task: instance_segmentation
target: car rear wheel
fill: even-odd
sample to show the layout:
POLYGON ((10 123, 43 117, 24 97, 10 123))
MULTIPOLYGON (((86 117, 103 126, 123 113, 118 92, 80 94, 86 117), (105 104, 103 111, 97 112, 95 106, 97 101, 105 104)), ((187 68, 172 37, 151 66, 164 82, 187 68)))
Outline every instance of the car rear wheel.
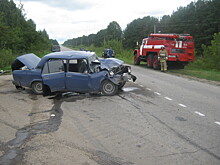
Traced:
POLYGON ((101 84, 101 92, 103 95, 110 96, 115 95, 118 91, 118 86, 113 83, 112 82, 108 80, 104 80, 101 84))
POLYGON ((34 93, 35 94, 40 95, 38 94, 43 94, 43 87, 42 82, 38 81, 37 82, 33 82, 31 86, 32 90, 34 93))

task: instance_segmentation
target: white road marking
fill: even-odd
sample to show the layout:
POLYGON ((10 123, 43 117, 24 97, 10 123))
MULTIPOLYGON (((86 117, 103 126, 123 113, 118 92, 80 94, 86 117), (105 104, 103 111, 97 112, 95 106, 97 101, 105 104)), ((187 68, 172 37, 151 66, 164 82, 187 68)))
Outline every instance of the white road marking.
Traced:
POLYGON ((161 95, 161 94, 157 92, 153 92, 156 93, 154 94, 161 95))
POLYGON ((143 85, 139 85, 141 87, 145 87, 143 85))
POLYGON ((178 104, 178 105, 184 107, 188 107, 186 105, 182 104, 178 104))
POLYGON ((197 114, 200 116, 204 117, 205 115, 197 111, 193 112, 197 114))
POLYGON ((174 100, 168 97, 163 97, 166 99, 170 101, 172 100, 174 100))
POLYGON ((220 125, 220 122, 214 122, 219 125, 220 125))
POLYGON ((152 90, 150 88, 145 88, 150 91, 152 90))

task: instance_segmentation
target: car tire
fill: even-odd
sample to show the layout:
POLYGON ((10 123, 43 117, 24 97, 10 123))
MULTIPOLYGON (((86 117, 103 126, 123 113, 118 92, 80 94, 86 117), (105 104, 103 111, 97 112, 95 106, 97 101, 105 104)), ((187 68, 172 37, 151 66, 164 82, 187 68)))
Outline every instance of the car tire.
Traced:
POLYGON ((118 89, 122 89, 126 83, 126 81, 119 83, 118 88, 118 89))
POLYGON ((42 82, 38 81, 34 82, 33 82, 31 86, 31 88, 35 95, 36 94, 38 95, 43 94, 43 87, 42 82))
POLYGON ((110 96, 115 95, 118 91, 118 86, 113 83, 112 82, 108 80, 104 80, 101 84, 101 91, 102 95, 110 96))

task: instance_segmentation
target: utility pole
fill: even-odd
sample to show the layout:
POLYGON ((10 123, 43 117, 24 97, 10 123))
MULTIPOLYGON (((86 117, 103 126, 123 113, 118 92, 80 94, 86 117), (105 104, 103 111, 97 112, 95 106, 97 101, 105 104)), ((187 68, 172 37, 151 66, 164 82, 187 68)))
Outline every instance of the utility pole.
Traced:
POLYGON ((156 25, 154 23, 154 35, 156 32, 156 25))

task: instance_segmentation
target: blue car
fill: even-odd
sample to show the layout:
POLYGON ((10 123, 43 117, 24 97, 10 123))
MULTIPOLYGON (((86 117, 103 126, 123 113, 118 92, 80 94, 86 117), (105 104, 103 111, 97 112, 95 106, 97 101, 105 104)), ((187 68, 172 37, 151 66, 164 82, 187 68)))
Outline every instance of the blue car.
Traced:
POLYGON ((68 92, 89 93, 100 93, 104 95, 114 95, 124 86, 126 82, 131 80, 135 81, 136 77, 131 74, 131 67, 123 65, 125 63, 117 58, 99 59, 98 57, 94 52, 76 51, 63 51, 61 52, 56 52, 46 55, 41 59, 33 54, 27 54, 17 57, 15 61, 12 63, 13 79, 13 83, 17 89, 27 87, 31 88, 35 94, 41 94, 48 95, 52 93, 68 92))

